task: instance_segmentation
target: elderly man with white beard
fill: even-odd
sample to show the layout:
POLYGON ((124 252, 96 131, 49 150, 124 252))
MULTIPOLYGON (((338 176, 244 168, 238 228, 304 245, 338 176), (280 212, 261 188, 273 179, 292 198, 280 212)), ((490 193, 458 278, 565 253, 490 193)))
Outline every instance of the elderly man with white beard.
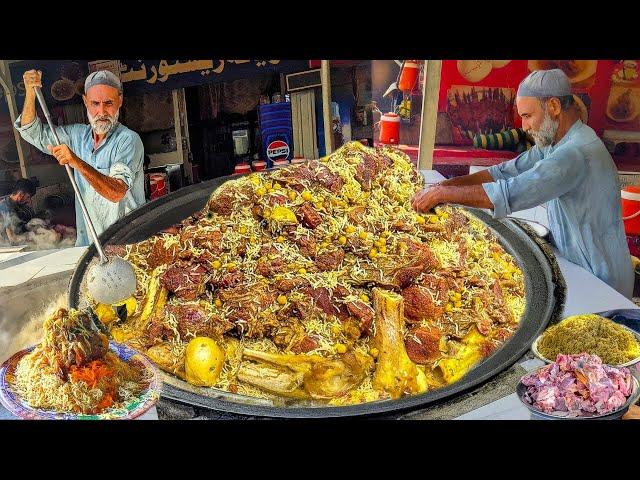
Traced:
MULTIPOLYGON (((61 144, 57 146, 51 129, 36 116, 36 97, 34 87, 41 87, 41 71, 31 70, 24 73, 25 99, 22 113, 13 124, 23 138, 43 152, 53 155, 61 166, 67 164, 74 169, 74 176, 98 235, 123 216, 145 202, 143 165, 144 149, 139 135, 118 122, 119 112, 123 99, 121 82, 115 74, 104 70, 91 73, 85 81, 83 99, 90 124, 76 124, 54 127, 61 144)), ((81 209, 77 205, 76 212, 77 246, 88 246, 90 241, 81 209)))
POLYGON ((412 201, 412 207, 424 213, 440 203, 451 203, 480 208, 492 209, 494 218, 502 218, 516 211, 528 209, 546 203, 549 223, 553 241, 562 256, 586 269, 628 298, 632 297, 634 278, 633 270, 622 221, 619 177, 611 156, 592 128, 582 123, 572 95, 568 77, 559 69, 534 71, 520 83, 516 98, 517 110, 522 119, 522 127, 535 141, 536 145, 512 160, 473 174, 450 179, 416 193, 412 201))

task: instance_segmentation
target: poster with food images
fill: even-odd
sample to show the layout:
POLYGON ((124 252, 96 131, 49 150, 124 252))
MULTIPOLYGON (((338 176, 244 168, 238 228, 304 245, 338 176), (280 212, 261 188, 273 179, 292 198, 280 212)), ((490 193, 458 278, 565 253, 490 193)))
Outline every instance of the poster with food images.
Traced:
POLYGON ((596 73, 598 62, 597 60, 528 60, 528 68, 529 72, 536 70, 541 70, 560 69, 566 74, 570 81, 573 92, 587 90, 594 86, 596 78, 596 73))
POLYGON ((485 79, 495 69, 500 69, 509 64, 512 60, 458 60, 456 64, 458 72, 466 81, 473 83, 477 83, 485 79))
POLYGON ((619 62, 615 65, 611 74, 610 87, 605 111, 606 117, 606 123, 605 128, 615 130, 640 131, 640 72, 639 70, 640 60, 624 60, 619 62))
POLYGON ((448 91, 447 113, 454 130, 454 138, 458 137, 473 140, 474 136, 480 134, 494 134, 514 127, 514 112, 515 90, 509 88, 464 86, 454 85, 448 91))
POLYGON ((438 115, 439 120, 436 138, 448 138, 447 144, 462 145, 472 145, 472 136, 482 133, 522 127, 515 104, 515 93, 521 81, 534 70, 559 68, 567 74, 571 83, 571 87, 582 121, 590 125, 601 135, 604 112, 604 98, 608 87, 602 83, 603 75, 607 76, 611 61, 583 60, 444 60, 442 68, 438 115), (505 115, 509 110, 511 117, 505 115))
POLYGON ((514 114, 515 86, 522 77, 525 69, 523 61, 501 60, 445 60, 442 65, 441 84, 438 112, 438 122, 436 138, 447 138, 446 143, 456 145, 472 145, 474 135, 495 133, 518 126, 514 114))

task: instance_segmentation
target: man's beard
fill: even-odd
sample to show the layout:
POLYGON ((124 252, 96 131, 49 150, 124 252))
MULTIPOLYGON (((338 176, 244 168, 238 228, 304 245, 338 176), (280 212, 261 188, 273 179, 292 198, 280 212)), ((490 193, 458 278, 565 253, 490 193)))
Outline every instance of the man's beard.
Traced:
POLYGON ((119 116, 119 108, 113 116, 107 115, 101 115, 94 117, 87 110, 87 115, 91 126, 94 133, 98 135, 103 135, 107 133, 111 130, 118 120, 119 116))
POLYGON ((545 108, 544 118, 538 130, 536 131, 530 129, 528 133, 534 140, 537 146, 541 148, 553 145, 559 125, 559 121, 552 119, 548 111, 545 108))

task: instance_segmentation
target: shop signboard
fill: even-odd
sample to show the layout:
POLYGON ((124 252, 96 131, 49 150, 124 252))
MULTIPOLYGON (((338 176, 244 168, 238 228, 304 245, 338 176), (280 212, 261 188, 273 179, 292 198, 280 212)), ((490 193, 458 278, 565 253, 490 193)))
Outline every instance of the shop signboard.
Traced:
POLYGON ((10 63, 10 71, 18 108, 22 108, 25 92, 22 77, 24 72, 31 69, 43 71, 43 92, 49 105, 54 106, 81 102, 84 86, 84 81, 87 75, 101 66, 111 70, 119 68, 125 96, 130 94, 134 95, 162 90, 172 90, 214 82, 229 81, 273 73, 284 74, 308 70, 308 60, 160 60, 28 60, 10 63))

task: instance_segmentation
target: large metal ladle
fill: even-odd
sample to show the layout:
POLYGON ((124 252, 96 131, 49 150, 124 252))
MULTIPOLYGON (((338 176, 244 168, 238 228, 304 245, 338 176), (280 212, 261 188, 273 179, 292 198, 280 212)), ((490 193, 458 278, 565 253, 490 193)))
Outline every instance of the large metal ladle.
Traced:
MULTIPOLYGON (((121 302, 133 295, 136 290, 136 279, 134 269, 130 263, 119 257, 108 258, 105 254, 98 237, 81 194, 79 190, 72 171, 68 164, 64 164, 65 168, 84 216, 85 222, 100 258, 98 263, 91 267, 87 274, 87 289, 92 298, 98 302, 110 305, 121 302)), ((61 145, 59 140, 43 95, 39 87, 34 87, 36 95, 57 145, 61 145)))

